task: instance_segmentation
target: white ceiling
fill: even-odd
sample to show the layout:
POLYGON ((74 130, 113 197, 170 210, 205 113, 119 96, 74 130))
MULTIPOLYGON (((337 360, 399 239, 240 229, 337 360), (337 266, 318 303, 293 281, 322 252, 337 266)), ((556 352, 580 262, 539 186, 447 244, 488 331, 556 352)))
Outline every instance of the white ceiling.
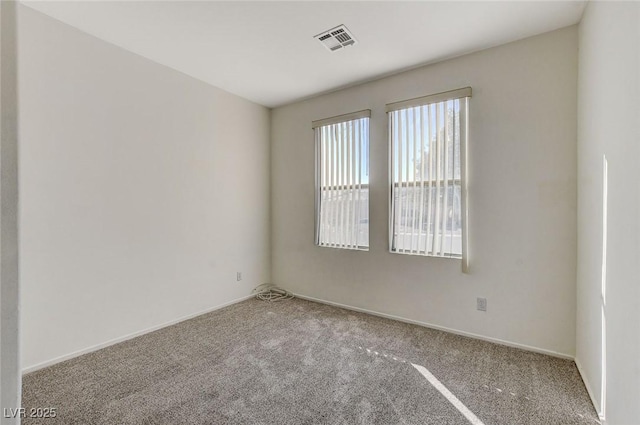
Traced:
POLYGON ((581 17, 586 1, 558 2, 534 2, 522 1, 500 2, 408 2, 394 1, 380 2, 358 1, 346 2, 318 1, 279 2, 159 1, 112 2, 104 1, 22 1, 28 6, 99 38, 269 108, 406 69, 517 40, 577 23, 581 17), (340 24, 345 24, 356 38, 359 44, 331 53, 312 36, 340 24))

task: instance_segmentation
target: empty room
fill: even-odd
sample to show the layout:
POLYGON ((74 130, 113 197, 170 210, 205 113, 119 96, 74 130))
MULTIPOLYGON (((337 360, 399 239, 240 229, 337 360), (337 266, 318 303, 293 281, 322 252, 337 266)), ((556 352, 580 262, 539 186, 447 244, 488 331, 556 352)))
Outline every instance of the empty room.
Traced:
POLYGON ((575 424, 640 425, 640 180, 640 1, 19 1, 0 1, 0 366, 1 425, 262 424, 411 424, 458 425, 575 424))

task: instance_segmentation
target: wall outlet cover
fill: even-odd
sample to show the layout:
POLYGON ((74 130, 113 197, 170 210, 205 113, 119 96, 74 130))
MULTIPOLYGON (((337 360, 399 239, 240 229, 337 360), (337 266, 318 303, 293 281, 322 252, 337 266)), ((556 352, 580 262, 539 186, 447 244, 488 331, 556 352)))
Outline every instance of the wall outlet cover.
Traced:
POLYGON ((487 299, 478 297, 477 300, 477 310, 480 311, 487 311, 487 299))

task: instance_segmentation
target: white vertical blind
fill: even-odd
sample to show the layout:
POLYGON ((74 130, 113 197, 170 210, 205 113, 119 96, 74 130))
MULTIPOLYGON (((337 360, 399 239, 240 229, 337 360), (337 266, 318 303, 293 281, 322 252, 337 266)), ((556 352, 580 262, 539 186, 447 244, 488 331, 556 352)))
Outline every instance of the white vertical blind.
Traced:
POLYGON ((361 113, 345 115, 348 119, 354 116, 359 118, 338 122, 334 119, 321 120, 314 123, 316 150, 316 244, 320 246, 339 248, 367 250, 369 245, 369 210, 368 206, 369 194, 369 118, 361 113))
MULTIPOLYGON (((390 251, 397 253, 458 258, 463 258, 463 268, 466 272, 466 204, 464 182, 465 173, 466 123, 467 97, 444 99, 440 96, 433 102, 419 105, 403 102, 389 105, 390 181, 391 185, 390 200, 390 251)), ((467 96, 466 91, 459 94, 467 96)))

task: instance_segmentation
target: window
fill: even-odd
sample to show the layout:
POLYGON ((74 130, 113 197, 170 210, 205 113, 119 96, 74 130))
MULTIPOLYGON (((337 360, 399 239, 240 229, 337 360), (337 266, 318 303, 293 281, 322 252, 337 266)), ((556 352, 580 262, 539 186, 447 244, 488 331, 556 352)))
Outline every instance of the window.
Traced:
POLYGON ((350 114, 313 122, 315 135, 316 161, 316 214, 315 237, 318 246, 362 250, 369 250, 369 124, 370 110, 350 114))
POLYGON ((465 169, 468 99, 471 95, 471 89, 467 88, 388 105, 390 152, 390 251, 394 253, 455 258, 464 258, 462 267, 466 269, 466 206, 465 169))

